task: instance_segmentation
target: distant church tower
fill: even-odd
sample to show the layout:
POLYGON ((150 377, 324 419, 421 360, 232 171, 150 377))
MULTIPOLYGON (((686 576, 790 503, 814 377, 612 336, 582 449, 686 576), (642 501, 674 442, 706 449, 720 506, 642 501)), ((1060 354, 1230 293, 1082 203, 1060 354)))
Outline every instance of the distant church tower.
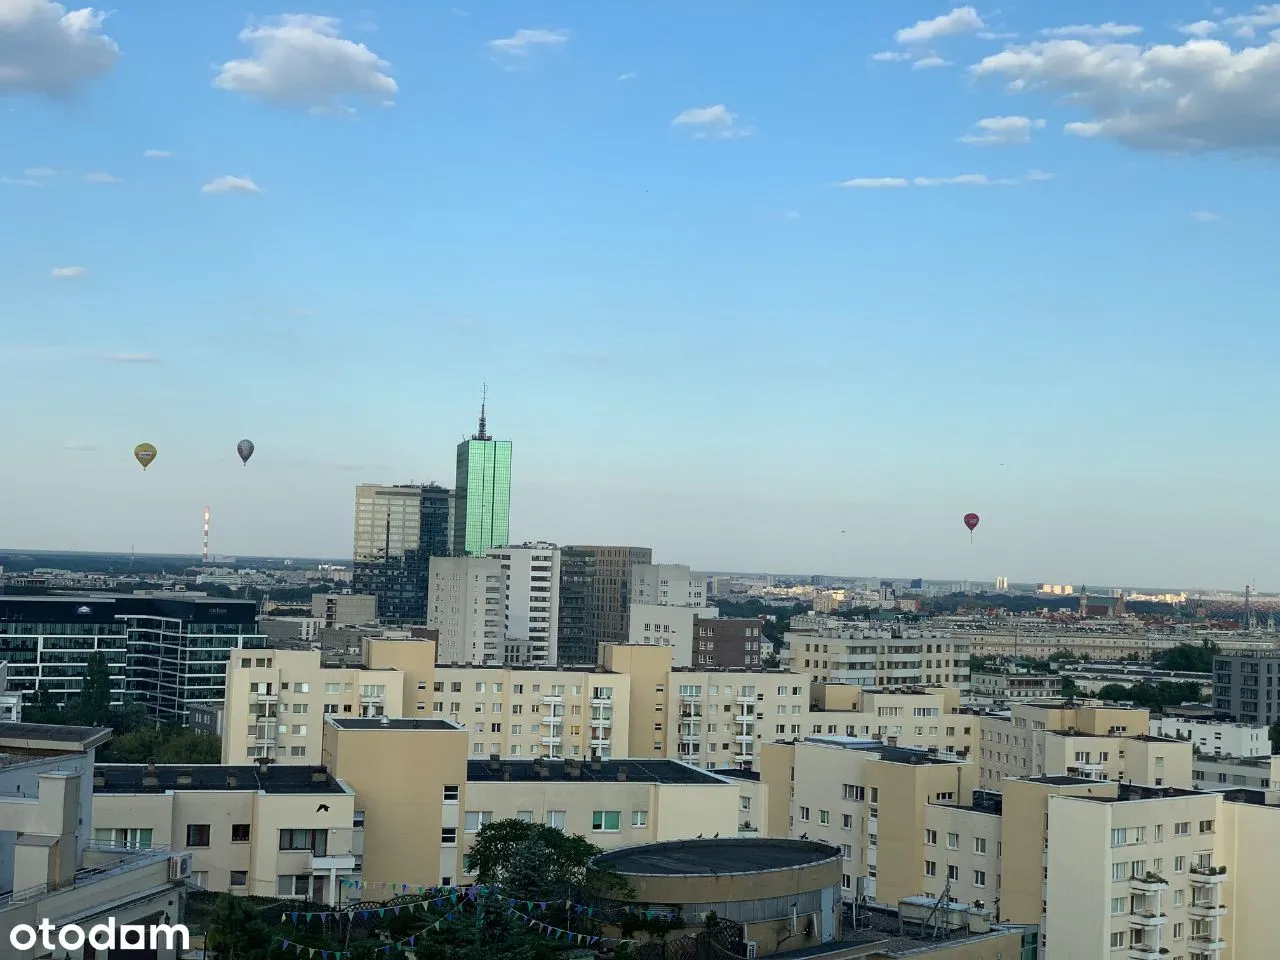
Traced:
POLYGON ((1114 613, 1116 617, 1122 617, 1126 615, 1127 610, 1123 593, 1121 592, 1119 596, 1117 597, 1114 609, 1114 613))
POLYGON ((1087 587, 1082 585, 1078 609, 1079 616, 1083 618, 1087 617, 1088 601, 1087 587))

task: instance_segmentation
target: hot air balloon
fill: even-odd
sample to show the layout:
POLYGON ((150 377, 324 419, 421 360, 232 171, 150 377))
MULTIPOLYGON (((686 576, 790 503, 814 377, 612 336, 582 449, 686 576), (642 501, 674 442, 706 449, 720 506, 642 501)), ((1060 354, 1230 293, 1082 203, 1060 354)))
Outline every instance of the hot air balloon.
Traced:
POLYGON ((975 513, 971 512, 964 515, 963 522, 970 532, 971 536, 971 543, 973 538, 973 533, 979 523, 980 517, 975 513))
POLYGON ((246 465, 249 460, 252 456, 256 447, 253 442, 247 439, 243 439, 237 445, 237 452, 242 462, 246 465))
POLYGON ((155 446, 149 443, 140 443, 134 449, 134 456, 144 470, 153 462, 157 455, 157 450, 155 446))

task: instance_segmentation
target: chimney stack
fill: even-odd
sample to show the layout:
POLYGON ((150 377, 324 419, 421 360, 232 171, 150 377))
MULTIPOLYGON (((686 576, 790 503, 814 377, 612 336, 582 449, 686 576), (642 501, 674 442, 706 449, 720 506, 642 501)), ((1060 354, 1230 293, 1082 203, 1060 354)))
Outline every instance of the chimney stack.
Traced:
POLYGON ((144 788, 158 788, 159 783, 157 766, 153 760, 148 763, 144 773, 143 784, 144 788))
POLYGON ((185 768, 179 770, 177 774, 176 783, 177 787, 191 787, 193 782, 192 777, 192 773, 190 769, 185 768))

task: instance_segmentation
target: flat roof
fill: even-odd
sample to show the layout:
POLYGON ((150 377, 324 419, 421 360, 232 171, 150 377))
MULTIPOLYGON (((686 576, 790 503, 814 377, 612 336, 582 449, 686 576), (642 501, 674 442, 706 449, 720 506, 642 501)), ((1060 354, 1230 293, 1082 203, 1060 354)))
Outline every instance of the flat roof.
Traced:
POLYGON ((385 717, 361 718, 339 718, 329 714, 325 721, 340 729, 349 730, 414 730, 437 731, 454 731, 465 730, 465 728, 448 720, 433 718, 411 718, 393 719, 385 717))
POLYGON ((533 782, 544 780, 558 782, 619 782, 619 774, 625 771, 625 782, 690 785, 726 784, 725 780, 711 772, 675 760, 661 759, 645 760, 623 759, 608 759, 599 761, 599 770, 595 769, 590 759, 575 765, 579 772, 576 777, 568 771, 575 768, 562 760, 549 760, 545 764, 530 760, 504 760, 494 762, 493 760, 468 760, 467 777, 468 782, 533 782), (548 777, 541 777, 540 769, 546 769, 548 777))
POLYGON ((211 764, 197 765, 175 764, 155 765, 153 769, 146 764, 95 764, 93 793, 103 794, 162 793, 170 791, 259 791, 271 794, 342 794, 349 791, 322 766, 266 764, 260 771, 259 765, 233 765, 211 764), (157 785, 143 785, 149 771, 157 779, 157 785), (178 784, 179 776, 190 777, 190 783, 178 784))
POLYGON ((880 741, 836 736, 815 736, 805 738, 806 742, 875 754, 878 759, 888 762, 915 765, 942 764, 954 764, 968 762, 966 758, 934 753, 930 753, 926 750, 909 747, 891 746, 880 741))
POLYGON ((0 746, 6 741, 14 740, 41 741, 69 744, 94 744, 105 741, 114 732, 109 728, 71 725, 27 723, 2 721, 0 725, 0 746))
POLYGON ((1021 778, 1029 782, 1058 786, 1067 786, 1097 784, 1109 782, 1078 777, 1061 775, 1042 776, 1021 778))
POLYGON ((595 861, 625 875, 648 876, 698 876, 746 874, 799 868, 841 858, 839 848, 821 842, 768 838, 738 838, 694 839, 621 848, 599 855, 595 861))

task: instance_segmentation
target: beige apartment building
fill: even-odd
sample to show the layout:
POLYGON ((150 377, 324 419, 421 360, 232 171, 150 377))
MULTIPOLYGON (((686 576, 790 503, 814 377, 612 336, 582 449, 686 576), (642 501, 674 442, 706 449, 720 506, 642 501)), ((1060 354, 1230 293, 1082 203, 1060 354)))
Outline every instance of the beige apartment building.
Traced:
POLYGON ((811 707, 806 735, 876 740, 891 746, 900 746, 965 757, 976 751, 980 719, 970 712, 960 713, 960 691, 953 687, 939 687, 874 690, 841 684, 813 684, 811 688, 811 707))
POLYGON ((248 765, 96 765, 93 777, 94 836, 97 841, 136 849, 163 848, 191 854, 190 882, 201 889, 255 896, 304 899, 335 904, 342 879, 359 875, 360 848, 353 791, 319 766, 284 766, 263 761, 248 765))
POLYGON ((1085 778, 1187 787, 1192 784, 1192 753, 1191 742, 1148 736, 1149 716, 1148 710, 1062 701, 1015 704, 1007 715, 981 715, 977 758, 980 787, 998 791, 1004 778, 1071 775, 1085 778))
POLYGON ((792 628, 786 635, 787 646, 782 655, 782 666, 807 674, 814 683, 835 683, 877 688, 946 685, 967 692, 970 684, 970 643, 966 635, 905 624, 888 626, 855 626, 837 618, 811 616, 792 619, 792 628))

